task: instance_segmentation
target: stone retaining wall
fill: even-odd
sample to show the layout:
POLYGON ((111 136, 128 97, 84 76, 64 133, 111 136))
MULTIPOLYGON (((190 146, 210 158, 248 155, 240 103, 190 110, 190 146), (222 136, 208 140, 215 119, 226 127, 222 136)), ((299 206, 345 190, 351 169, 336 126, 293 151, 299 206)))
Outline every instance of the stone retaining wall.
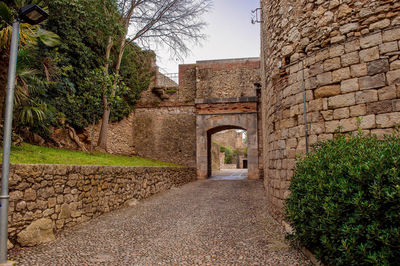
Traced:
POLYGON ((323 1, 261 0, 263 11, 262 38, 262 76, 263 80, 262 101, 265 183, 272 213, 278 218, 283 218, 283 204, 289 193, 288 189, 296 162, 296 155, 305 153, 306 146, 305 137, 303 92, 303 75, 304 81, 309 137, 310 143, 333 138, 337 130, 344 132, 355 132, 360 126, 365 135, 374 134, 380 136, 391 133, 396 125, 400 123, 400 1, 339 0, 323 1), (359 126, 356 118, 362 118, 359 126))
POLYGON ((196 169, 184 167, 123 167, 89 166, 47 165, 11 165, 10 175, 9 238, 14 244, 18 235, 31 224, 35 221, 46 219, 50 219, 53 224, 54 231, 59 231, 94 218, 102 214, 119 208, 131 200, 135 199, 140 200, 169 189, 174 186, 180 186, 196 179, 196 169))

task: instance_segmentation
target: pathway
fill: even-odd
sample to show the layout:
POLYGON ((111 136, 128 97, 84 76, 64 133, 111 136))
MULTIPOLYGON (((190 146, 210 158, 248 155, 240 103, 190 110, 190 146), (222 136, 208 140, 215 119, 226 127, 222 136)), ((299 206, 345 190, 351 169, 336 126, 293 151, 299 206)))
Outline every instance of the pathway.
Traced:
POLYGON ((246 169, 222 169, 218 171, 213 171, 212 176, 210 179, 211 180, 244 180, 248 179, 248 170, 246 169))
POLYGON ((194 182, 180 188, 176 188, 142 201, 137 205, 106 214, 86 223, 79 225, 59 235, 57 241, 36 247, 12 251, 11 256, 22 265, 179 265, 210 264, 269 265, 308 265, 309 263, 298 251, 288 246, 280 227, 267 213, 262 181, 216 181, 208 180, 194 182))

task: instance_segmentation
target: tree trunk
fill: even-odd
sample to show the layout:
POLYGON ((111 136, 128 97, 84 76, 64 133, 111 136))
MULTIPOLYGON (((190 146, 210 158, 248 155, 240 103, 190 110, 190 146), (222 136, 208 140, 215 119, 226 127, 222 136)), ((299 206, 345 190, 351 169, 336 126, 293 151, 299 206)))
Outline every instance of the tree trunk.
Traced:
MULTIPOLYGON (((97 144, 99 148, 105 151, 107 151, 107 142, 108 128, 109 118, 111 111, 110 106, 109 106, 107 97, 104 93, 103 98, 103 108, 104 108, 102 120, 101 128, 97 144)), ((109 63, 110 58, 111 50, 113 43, 112 37, 110 36, 108 40, 108 43, 106 51, 106 53, 105 75, 109 75, 109 67, 110 61, 109 63)))
POLYGON ((103 96, 103 103, 104 109, 103 114, 101 127, 98 142, 98 147, 103 150, 107 152, 107 145, 108 127, 109 119, 111 111, 111 109, 109 105, 108 106, 108 101, 106 96, 103 96))
MULTIPOLYGON (((126 17, 123 18, 121 22, 124 26, 125 32, 121 38, 119 45, 119 52, 114 72, 117 76, 119 73, 123 55, 125 49, 126 39, 127 36, 131 18, 137 1, 131 1, 131 6, 128 13, 126 17)), ((108 126, 111 110, 111 106, 109 106, 106 94, 103 98, 103 102, 104 108, 101 129, 99 136, 98 143, 99 148, 103 149, 107 152, 107 144, 108 126)), ((108 76, 108 71, 110 54, 112 45, 112 40, 110 36, 106 55, 107 60, 106 67, 106 73, 108 76)), ((115 96, 116 90, 116 81, 114 81, 112 92, 112 96, 115 96)))

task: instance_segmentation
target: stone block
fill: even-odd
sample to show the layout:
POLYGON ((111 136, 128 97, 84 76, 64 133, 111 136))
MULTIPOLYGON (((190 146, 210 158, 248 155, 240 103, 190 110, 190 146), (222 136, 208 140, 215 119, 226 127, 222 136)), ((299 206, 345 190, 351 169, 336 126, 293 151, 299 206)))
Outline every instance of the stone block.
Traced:
POLYGON ((398 42, 396 41, 392 41, 394 42, 389 42, 379 45, 380 54, 383 54, 396 51, 398 50, 398 42))
POLYGON ((355 95, 356 100, 356 104, 358 104, 374 102, 378 101, 378 94, 377 90, 363 90, 365 91, 360 91, 356 92, 356 97, 355 95))
POLYGON ((340 119, 349 118, 350 114, 349 108, 347 107, 343 108, 335 109, 333 113, 333 119, 337 120, 340 119))
POLYGON ((349 119, 344 119, 340 120, 341 132, 347 132, 354 131, 358 129, 358 122, 356 118, 347 118, 349 119))
POLYGON ((311 125, 310 134, 315 135, 321 134, 325 132, 325 123, 323 122, 319 123, 312 123, 311 125))
POLYGON ((394 100, 392 104, 393 104, 393 111, 398 112, 400 111, 400 99, 396 99, 398 100, 394 100))
POLYGON ((362 104, 358 105, 352 106, 350 108, 350 116, 352 117, 356 117, 366 115, 367 111, 366 108, 366 104, 362 104))
POLYGON ((330 41, 331 41, 331 44, 334 44, 342 42, 346 40, 346 36, 342 35, 339 35, 332 37, 330 41))
POLYGON ((325 121, 328 121, 333 120, 333 110, 328 110, 326 111, 321 111, 321 113, 325 121))
POLYGON ((354 78, 352 79, 344 80, 342 81, 340 86, 342 94, 343 93, 347 93, 360 90, 359 89, 359 83, 358 78, 354 78))
POLYGON ((360 59, 359 52, 357 51, 349 53, 341 56, 341 58, 342 66, 344 67, 360 63, 360 59))
POLYGON ((340 94, 341 90, 341 89, 340 85, 329 85, 318 88, 314 91, 314 95, 316 99, 321 98, 334 96, 340 94))
POLYGON ((349 53, 360 50, 360 41, 361 40, 358 39, 345 43, 345 52, 348 53, 349 53))
POLYGON ((318 62, 323 61, 329 58, 329 50, 321 50, 323 51, 318 51, 315 56, 315 61, 318 62))
POLYGON ((393 129, 375 129, 371 130, 371 135, 375 135, 378 139, 382 139, 387 135, 391 135, 393 131, 393 129))
POLYGON ((394 28, 396 29, 387 30, 389 31, 384 31, 382 36, 383 40, 383 42, 389 42, 397 40, 400 40, 400 28, 394 28))
POLYGON ((309 101, 307 104, 307 110, 308 112, 319 111, 323 109, 323 104, 322 99, 314 99, 316 100, 309 101))
POLYGON ((375 116, 374 114, 371 115, 359 117, 361 118, 360 128, 363 129, 371 129, 376 127, 376 123, 375 116))
POLYGON ((353 9, 346 4, 341 4, 339 7, 337 16, 339 17, 337 18, 343 18, 349 16, 351 13, 352 15, 353 9))
POLYGON ((390 63, 390 70, 395 70, 400 69, 400 60, 396 60, 390 63))
POLYGON ((400 84, 400 69, 396 70, 395 70, 387 72, 386 77, 387 77, 387 81, 389 85, 396 84, 400 84))
POLYGON ((397 98, 400 98, 400 84, 396 84, 396 90, 397 98))
POLYGON ((281 50, 281 55, 284 57, 291 55, 294 51, 294 49, 293 45, 286 45, 288 46, 284 46, 281 50))
POLYGON ((381 73, 383 74, 378 74, 374 76, 370 76, 362 77, 359 79, 360 90, 372 89, 376 88, 380 88, 386 86, 386 78, 385 74, 381 73))
POLYGON ((325 122, 326 133, 333 133, 339 130, 340 122, 339 120, 335 120, 333 121, 329 121, 325 122))
POLYGON ((325 141, 333 139, 333 134, 322 134, 318 135, 318 141, 325 141))
POLYGON ((27 201, 32 201, 36 200, 37 196, 36 191, 34 189, 30 188, 26 190, 25 191, 24 196, 24 200, 27 201))
POLYGON ((367 73, 370 77, 371 76, 389 71, 389 61, 386 59, 380 59, 378 60, 372 61, 367 63, 367 73))
POLYGON ((7 249, 9 250, 13 248, 14 246, 7 238, 7 249))
POLYGON ((61 210, 59 215, 59 219, 67 219, 71 217, 71 211, 69 206, 70 205, 66 203, 61 206, 61 210))
POLYGON ((296 148, 297 146, 297 138, 290 138, 292 139, 288 139, 286 144, 287 148, 296 148))
POLYGON ((391 99, 395 99, 397 96, 396 87, 395 85, 391 85, 378 90, 378 93, 379 101, 387 100, 391 99))
POLYGON ((327 72, 317 75, 317 81, 320 86, 327 85, 332 83, 332 72, 327 72))
POLYGON ((330 48, 329 53, 330 53, 330 57, 333 58, 340 56, 344 54, 344 46, 342 45, 337 45, 335 46, 330 48))
POLYGON ((23 247, 28 246, 34 246, 45 243, 55 240, 55 236, 53 231, 54 225, 53 221, 51 219, 43 218, 38 220, 31 223, 27 228, 20 232, 17 236, 17 240, 19 244, 23 247))
POLYGON ((400 124, 400 112, 394 112, 392 113, 380 114, 376 116, 376 123, 378 128, 386 128, 393 127, 396 125, 400 124))
POLYGON ((361 38, 360 40, 360 44, 361 48, 365 49, 368 48, 382 44, 382 35, 380 32, 375 34, 366 36, 361 38))
POLYGON ((358 24, 360 23, 355 22, 353 23, 349 23, 345 24, 339 28, 339 30, 341 33, 342 34, 346 34, 353 31, 357 31, 360 25, 358 24))
POLYGON ((368 103, 367 106, 367 114, 376 114, 389 113, 393 111, 393 107, 392 102, 391 100, 386 100, 384 101, 368 103))
POLYGON ((349 93, 347 94, 339 95, 331 97, 328 100, 328 104, 329 108, 335 109, 337 108, 350 106, 355 105, 356 101, 355 100, 355 93, 349 93))
POLYGON ((369 27, 370 30, 373 31, 383 29, 389 27, 391 23, 390 19, 385 19, 381 20, 371 24, 369 27))
POLYGON ((336 58, 329 59, 324 61, 324 70, 325 72, 335 70, 341 68, 341 61, 340 57, 334 57, 336 58))
POLYGON ((377 45, 376 47, 368 48, 370 49, 365 49, 360 51, 359 56, 361 60, 361 62, 368 62, 376 60, 380 58, 379 51, 379 49, 377 45))
POLYGON ((362 63, 362 64, 353 65, 350 67, 351 73, 351 77, 359 77, 366 76, 367 74, 367 67, 366 63, 362 63))
POLYGON ((344 67, 346 68, 343 68, 336 70, 332 72, 332 82, 337 83, 335 82, 339 82, 343 80, 349 79, 351 77, 350 72, 350 68, 348 67, 344 67))

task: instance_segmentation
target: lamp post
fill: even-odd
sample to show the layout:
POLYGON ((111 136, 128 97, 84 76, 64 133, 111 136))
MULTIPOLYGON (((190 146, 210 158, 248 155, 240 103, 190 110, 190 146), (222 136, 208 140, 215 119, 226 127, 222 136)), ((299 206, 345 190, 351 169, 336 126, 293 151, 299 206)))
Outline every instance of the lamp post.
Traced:
POLYGON ((20 23, 23 22, 35 25, 47 19, 48 15, 45 11, 36 5, 31 4, 21 8, 19 11, 19 15, 13 23, 13 27, 10 51, 8 78, 5 106, 5 114, 3 142, 3 150, 2 173, 1 185, 0 204, 0 265, 7 263, 7 251, 8 229, 8 218, 9 196, 9 177, 10 155, 12 128, 13 105, 14 101, 14 94, 16 74, 17 57, 18 51, 19 37, 20 23))

